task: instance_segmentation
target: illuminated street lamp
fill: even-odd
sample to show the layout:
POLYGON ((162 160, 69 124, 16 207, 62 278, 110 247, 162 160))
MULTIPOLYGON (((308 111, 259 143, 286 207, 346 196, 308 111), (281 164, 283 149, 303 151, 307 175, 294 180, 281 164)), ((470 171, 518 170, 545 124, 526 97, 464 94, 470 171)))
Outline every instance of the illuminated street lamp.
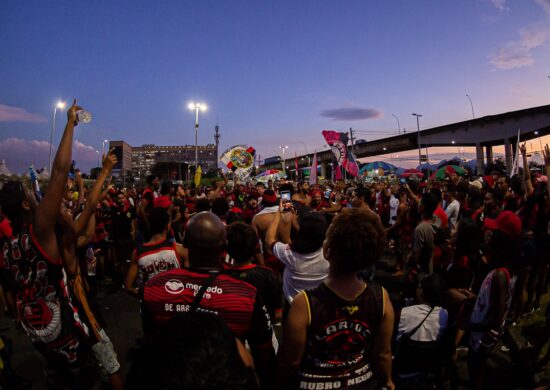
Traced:
POLYGON ((53 116, 52 121, 52 125, 50 139, 49 157, 49 161, 48 165, 50 176, 51 178, 52 171, 51 173, 52 168, 51 159, 52 152, 53 136, 55 128, 55 123, 56 113, 58 109, 61 110, 65 109, 66 103, 62 101, 59 101, 54 108, 53 116))
POLYGON ((105 155, 105 145, 108 144, 109 141, 106 139, 102 141, 102 154, 105 155))
POLYGON ((199 126, 198 117, 199 111, 205 111, 207 110, 207 106, 203 103, 198 103, 193 102, 189 103, 188 108, 195 111, 195 172, 197 171, 198 165, 198 132, 199 126))

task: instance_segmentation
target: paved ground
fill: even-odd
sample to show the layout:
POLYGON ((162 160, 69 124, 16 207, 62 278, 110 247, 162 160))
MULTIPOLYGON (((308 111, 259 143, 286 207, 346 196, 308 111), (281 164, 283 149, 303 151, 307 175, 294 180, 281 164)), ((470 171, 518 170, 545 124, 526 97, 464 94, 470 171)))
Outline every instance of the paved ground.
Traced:
MULTIPOLYGON (((141 321, 139 315, 139 306, 136 299, 121 291, 110 293, 100 287, 97 298, 101 313, 108 325, 106 330, 114 344, 122 366, 124 376, 130 364, 137 339, 141 337, 141 321)), ((13 356, 12 363, 14 371, 26 381, 31 389, 42 389, 46 388, 44 373, 45 363, 41 355, 37 353, 22 330, 16 329, 13 322, 5 316, 0 313, 0 334, 9 337, 13 342, 13 356)), ((489 388, 510 389, 533 388, 528 383, 535 375, 538 386, 545 385, 550 387, 550 364, 543 373, 528 372, 525 368, 512 362, 513 351, 506 353, 501 352, 499 344, 491 358, 491 364, 494 368, 489 371, 489 378, 493 381, 489 388)), ((544 321, 542 315, 545 311, 540 311, 524 319, 519 326, 512 329, 512 342, 520 345, 524 344, 526 339, 533 340, 540 336, 544 321)), ((106 387, 105 383, 106 377, 99 372, 91 360, 89 378, 86 382, 91 389, 100 389, 106 387)), ((390 278, 390 274, 384 270, 385 264, 381 264, 376 274, 376 278, 383 281, 394 292, 391 296, 395 297, 400 285, 390 278)), ((460 352, 458 361, 459 389, 467 388, 467 372, 465 360, 465 352, 460 352)), ((527 362, 527 355, 519 355, 516 361, 527 362)), ((550 297, 547 293, 544 302, 547 304, 550 297)), ((546 352, 547 344, 541 353, 546 352)))

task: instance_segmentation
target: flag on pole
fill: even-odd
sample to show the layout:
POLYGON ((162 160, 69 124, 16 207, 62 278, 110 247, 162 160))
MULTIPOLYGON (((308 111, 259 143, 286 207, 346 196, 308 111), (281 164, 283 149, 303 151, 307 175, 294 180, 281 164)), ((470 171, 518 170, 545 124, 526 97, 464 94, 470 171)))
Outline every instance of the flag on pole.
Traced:
POLYGON ((295 167, 296 175, 296 179, 298 179, 299 169, 297 155, 295 151, 295 167))
POLYGON ((313 157, 312 165, 310 169, 309 184, 312 185, 317 184, 317 159, 316 150, 313 157))
POLYGON ((202 169, 200 165, 199 165, 195 173, 194 179, 195 187, 198 188, 201 180, 202 173, 202 169))
POLYGON ((341 165, 351 176, 356 177, 358 176, 359 169, 354 157, 352 153, 347 149, 348 137, 348 133, 337 132, 330 130, 324 130, 322 133, 327 143, 330 147, 336 159, 338 165, 341 165))
POLYGON ((335 181, 342 180, 342 173, 340 168, 340 164, 336 163, 333 165, 335 168, 335 173, 334 177, 335 181))

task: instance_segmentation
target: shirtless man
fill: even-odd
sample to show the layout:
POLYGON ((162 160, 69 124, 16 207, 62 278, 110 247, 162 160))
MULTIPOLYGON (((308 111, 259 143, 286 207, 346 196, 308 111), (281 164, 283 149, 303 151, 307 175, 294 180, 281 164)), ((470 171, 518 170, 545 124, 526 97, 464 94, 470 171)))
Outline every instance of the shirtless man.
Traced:
MULTIPOLYGON (((276 194, 271 188, 264 191, 261 202, 264 208, 259 213, 255 215, 252 221, 252 227, 256 232, 262 243, 262 248, 264 255, 266 265, 273 269, 274 272, 281 272, 280 265, 265 242, 266 234, 269 227, 275 218, 275 213, 279 212, 279 205, 276 194)), ((285 213, 278 228, 278 241, 285 243, 290 243, 290 235, 293 217, 294 213, 285 213)))

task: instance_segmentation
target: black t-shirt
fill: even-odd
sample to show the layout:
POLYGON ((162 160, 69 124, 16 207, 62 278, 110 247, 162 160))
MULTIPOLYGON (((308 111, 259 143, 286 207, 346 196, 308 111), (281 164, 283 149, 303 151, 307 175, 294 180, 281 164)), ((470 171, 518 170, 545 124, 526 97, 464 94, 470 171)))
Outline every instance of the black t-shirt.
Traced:
POLYGON ((281 313, 282 309, 283 297, 281 284, 271 269, 255 264, 248 264, 248 265, 229 267, 231 266, 225 266, 224 273, 228 274, 235 278, 249 283, 257 288, 265 303, 269 312, 271 318, 274 319, 276 313, 281 313))
POLYGON ((122 209, 114 205, 111 210, 112 228, 113 241, 124 241, 131 240, 132 223, 136 217, 136 213, 134 208, 130 207, 126 209, 122 209))

